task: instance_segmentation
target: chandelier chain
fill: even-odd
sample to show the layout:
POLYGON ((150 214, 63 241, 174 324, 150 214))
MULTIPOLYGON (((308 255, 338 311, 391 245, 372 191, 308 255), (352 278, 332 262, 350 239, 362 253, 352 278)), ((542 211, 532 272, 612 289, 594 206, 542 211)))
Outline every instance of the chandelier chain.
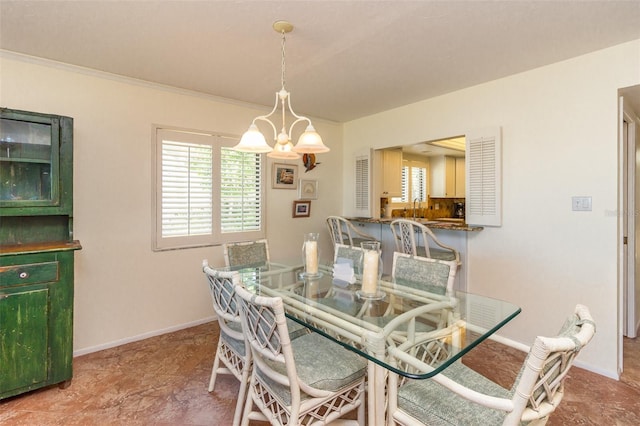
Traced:
POLYGON ((282 34, 282 48, 281 46, 282 52, 281 73, 281 81, 282 89, 286 88, 285 87, 285 70, 286 66, 285 57, 285 43, 286 41, 285 32, 283 29, 282 34))

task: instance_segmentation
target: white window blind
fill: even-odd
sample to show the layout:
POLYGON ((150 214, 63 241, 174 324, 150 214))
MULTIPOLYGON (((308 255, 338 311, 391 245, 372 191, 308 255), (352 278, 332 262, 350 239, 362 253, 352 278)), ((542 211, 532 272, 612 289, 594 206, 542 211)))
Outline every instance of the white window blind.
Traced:
POLYGON ((241 153, 228 148, 222 148, 221 158, 224 172, 221 177, 221 233, 252 231, 257 231, 261 229, 262 211, 261 195, 262 191, 262 156, 258 154, 241 153))
POLYGON ((394 203, 407 202, 411 202, 417 198, 420 201, 427 201, 427 195, 428 191, 427 186, 427 170, 425 166, 418 162, 411 161, 410 163, 408 160, 402 169, 402 197, 394 197, 390 200, 394 203))
POLYGON ((426 176, 426 167, 421 167, 411 166, 411 200, 417 199, 420 201, 427 201, 427 190, 426 185, 427 181, 426 176))
POLYGON ((226 242, 265 238, 263 196, 264 186, 263 159, 260 154, 242 153, 229 149, 238 141, 206 133, 182 131, 156 128, 155 155, 154 239, 154 249, 161 250, 220 244, 226 242))
POLYGON ((355 156, 355 201, 356 215, 365 217, 369 217, 371 214, 370 187, 371 177, 371 160, 372 156, 370 150, 366 150, 368 151, 360 153, 355 156))
POLYGON ((466 206, 466 220, 468 224, 490 226, 501 226, 501 133, 499 128, 468 133, 466 137, 466 206))
POLYGON ((166 140, 162 144, 162 196, 161 200, 162 222, 162 237, 202 235, 212 234, 212 147, 208 145, 178 142, 166 140))

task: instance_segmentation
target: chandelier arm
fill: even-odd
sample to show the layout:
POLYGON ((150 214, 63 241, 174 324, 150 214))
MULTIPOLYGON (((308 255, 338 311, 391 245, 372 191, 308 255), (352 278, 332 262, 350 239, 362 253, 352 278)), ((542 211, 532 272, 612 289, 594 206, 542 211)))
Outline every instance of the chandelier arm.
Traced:
POLYGON ((312 123, 310 119, 304 116, 301 116, 295 113, 291 106, 291 96, 289 95, 287 100, 288 102, 288 108, 292 116, 294 116, 296 119, 291 125, 289 129, 289 135, 291 138, 293 128, 298 122, 303 121, 307 121, 308 125, 312 125, 312 123))
POLYGON ((271 116, 275 113, 278 107, 279 94, 280 93, 276 92, 275 99, 275 104, 273 108, 269 114, 264 115, 256 117, 254 119, 252 123, 255 124, 257 120, 265 121, 265 122, 269 123, 274 133, 274 140, 278 139, 277 138, 277 130, 274 124, 269 118, 271 116))

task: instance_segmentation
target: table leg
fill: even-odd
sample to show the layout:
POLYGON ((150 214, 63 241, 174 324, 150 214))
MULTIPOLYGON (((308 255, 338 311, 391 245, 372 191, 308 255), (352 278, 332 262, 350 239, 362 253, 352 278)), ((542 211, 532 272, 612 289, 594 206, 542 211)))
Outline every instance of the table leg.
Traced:
POLYGON ((375 388, 375 365, 372 361, 368 361, 368 365, 367 396, 367 424, 370 426, 375 426, 376 411, 375 410, 376 403, 375 398, 376 389, 375 388))
POLYGON ((369 360, 368 365, 368 394, 367 398, 368 410, 367 409, 368 419, 367 424, 370 426, 384 426, 386 423, 386 411, 387 407, 386 394, 386 373, 385 368, 369 360))

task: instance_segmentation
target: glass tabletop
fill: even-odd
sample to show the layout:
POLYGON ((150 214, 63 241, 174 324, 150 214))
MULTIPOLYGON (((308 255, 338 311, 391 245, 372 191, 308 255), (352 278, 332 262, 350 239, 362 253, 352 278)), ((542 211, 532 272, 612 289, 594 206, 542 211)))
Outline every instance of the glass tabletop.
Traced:
POLYGON ((507 302, 471 293, 456 291, 448 295, 433 292, 433 287, 428 287, 431 291, 406 286, 383 279, 378 281, 378 291, 374 294, 363 294, 359 279, 352 284, 334 279, 332 266, 324 265, 316 276, 304 276, 302 265, 293 262, 273 263, 226 268, 238 271, 245 286, 257 294, 282 297, 287 317, 317 332, 385 368, 407 377, 422 379, 432 377, 460 358, 520 313, 520 307, 507 302))

